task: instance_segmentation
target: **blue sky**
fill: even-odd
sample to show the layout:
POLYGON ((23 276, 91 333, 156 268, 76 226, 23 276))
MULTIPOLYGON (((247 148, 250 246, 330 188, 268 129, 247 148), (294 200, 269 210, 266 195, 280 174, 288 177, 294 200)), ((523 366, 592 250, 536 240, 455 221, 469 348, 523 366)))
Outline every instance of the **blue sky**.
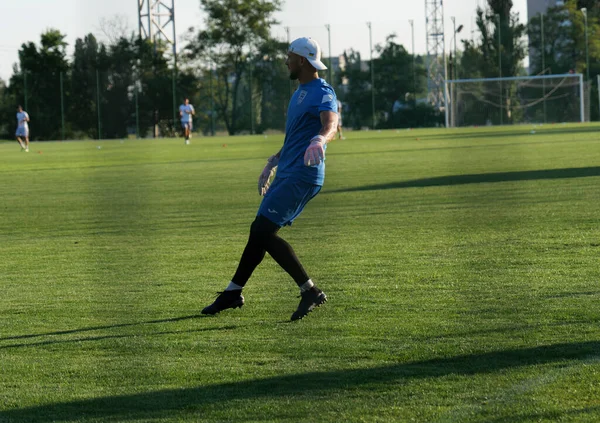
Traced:
MULTIPOLYGON (((291 39, 303 36, 311 36, 320 42, 325 55, 328 55, 328 48, 326 24, 330 24, 332 41, 331 50, 334 55, 340 54, 344 49, 351 48, 360 51, 364 58, 369 58, 369 34, 366 22, 372 22, 373 44, 382 43, 389 34, 396 33, 398 41, 411 51, 411 33, 409 20, 414 19, 416 53, 425 53, 425 0, 287 0, 276 17, 282 23, 273 31, 279 38, 286 39, 285 27, 289 27, 291 39)), ((0 78, 7 80, 12 73, 12 66, 18 59, 17 52, 22 43, 30 41, 39 42, 39 35, 48 28, 56 28, 67 35, 67 42, 72 46, 76 38, 81 37, 91 32, 101 36, 100 25, 101 18, 108 19, 119 15, 131 31, 137 31, 137 0, 29 0, 25 2, 4 2, 2 7, 3 21, 0 27, 0 78)), ((470 38, 477 4, 485 4, 485 0, 444 0, 447 45, 450 41, 452 30, 451 16, 456 17, 456 24, 465 26, 458 38, 470 38)), ((189 27, 202 28, 203 18, 199 0, 175 0, 176 24, 179 41, 189 27)), ((527 19, 526 0, 513 0, 515 10, 520 13, 522 22, 527 19)))

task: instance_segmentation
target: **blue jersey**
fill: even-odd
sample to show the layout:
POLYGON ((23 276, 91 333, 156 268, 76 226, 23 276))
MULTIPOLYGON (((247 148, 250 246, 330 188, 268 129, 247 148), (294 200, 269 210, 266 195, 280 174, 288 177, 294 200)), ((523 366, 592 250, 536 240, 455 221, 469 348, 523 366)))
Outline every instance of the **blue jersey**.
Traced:
POLYGON ((309 167, 304 165, 304 155, 312 138, 319 134, 322 127, 320 117, 321 111, 331 111, 337 113, 337 99, 333 88, 323 80, 319 78, 305 84, 301 84, 293 95, 288 106, 286 129, 286 134, 277 169, 277 177, 297 178, 302 181, 316 185, 322 185, 324 181, 325 167, 324 161, 319 166, 309 167))

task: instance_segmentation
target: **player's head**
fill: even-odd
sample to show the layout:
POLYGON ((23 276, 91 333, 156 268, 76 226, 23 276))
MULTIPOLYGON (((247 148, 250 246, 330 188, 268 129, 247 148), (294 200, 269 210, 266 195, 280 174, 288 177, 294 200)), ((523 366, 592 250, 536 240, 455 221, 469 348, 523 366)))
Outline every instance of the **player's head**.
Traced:
POLYGON ((184 103, 185 105, 189 105, 189 98, 185 97, 187 98, 184 98, 184 103))
POLYGON ((23 112, 23 107, 20 105, 17 106, 17 111, 19 112, 23 112))
POLYGON ((326 70, 327 68, 321 61, 321 49, 318 43, 311 38, 303 37, 295 40, 290 44, 288 52, 288 57, 286 61, 290 74, 290 79, 295 80, 299 78, 303 74, 311 73, 312 74, 319 70, 326 70))

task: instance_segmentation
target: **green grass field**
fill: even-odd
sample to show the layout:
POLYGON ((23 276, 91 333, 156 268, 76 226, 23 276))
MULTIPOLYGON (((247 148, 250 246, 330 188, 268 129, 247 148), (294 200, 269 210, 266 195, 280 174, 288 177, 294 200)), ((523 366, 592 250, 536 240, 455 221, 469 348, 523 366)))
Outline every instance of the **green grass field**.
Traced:
POLYGON ((245 289, 246 306, 210 318, 199 314, 232 277, 260 200, 255 183, 267 157, 279 149, 282 137, 194 138, 188 147, 180 140, 101 141, 32 143, 30 154, 20 153, 16 142, 0 143, 0 422, 502 422, 599 422, 600 413, 600 125, 549 125, 494 128, 347 133, 347 139, 329 145, 326 185, 291 228, 280 232, 293 246, 313 279, 328 295, 330 301, 300 322, 288 322, 299 301, 295 283, 267 256, 245 289))

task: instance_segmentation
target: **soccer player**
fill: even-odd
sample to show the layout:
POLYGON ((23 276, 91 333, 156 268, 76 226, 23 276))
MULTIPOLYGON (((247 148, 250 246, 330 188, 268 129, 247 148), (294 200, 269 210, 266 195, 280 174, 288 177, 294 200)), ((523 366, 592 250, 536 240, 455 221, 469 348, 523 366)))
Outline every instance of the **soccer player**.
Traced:
POLYGON ((28 122, 30 121, 28 113, 24 110, 20 104, 17 108, 17 113, 16 115, 17 121, 16 138, 19 143, 21 147, 21 151, 29 152, 29 129, 28 122))
POLYGON ((301 319, 327 300, 326 294, 317 287, 306 272, 291 246, 278 235, 279 230, 295 220, 308 202, 318 194, 324 182, 326 144, 335 137, 337 125, 337 106, 336 95, 332 87, 319 77, 317 71, 327 69, 320 59, 321 50, 317 42, 310 38, 298 38, 290 44, 286 62, 291 80, 299 80, 299 86, 291 98, 288 108, 285 139, 281 150, 270 157, 258 181, 258 192, 263 198, 255 219, 250 228, 250 235, 236 271, 225 291, 220 292, 214 303, 204 308, 201 313, 213 315, 226 309, 242 307, 245 302, 242 291, 254 270, 261 262, 267 252, 294 280, 300 289, 301 300, 297 309, 291 316, 291 320, 301 319), (276 175, 271 185, 270 180, 276 169, 276 175))
POLYGON ((338 100, 337 99, 338 117, 338 123, 337 127, 338 139, 346 139, 343 137, 342 128, 342 103, 338 100))
POLYGON ((189 99, 185 98, 183 104, 179 106, 179 111, 183 132, 185 140, 185 145, 190 144, 191 132, 193 128, 192 118, 195 114, 194 106, 189 103, 189 99))

